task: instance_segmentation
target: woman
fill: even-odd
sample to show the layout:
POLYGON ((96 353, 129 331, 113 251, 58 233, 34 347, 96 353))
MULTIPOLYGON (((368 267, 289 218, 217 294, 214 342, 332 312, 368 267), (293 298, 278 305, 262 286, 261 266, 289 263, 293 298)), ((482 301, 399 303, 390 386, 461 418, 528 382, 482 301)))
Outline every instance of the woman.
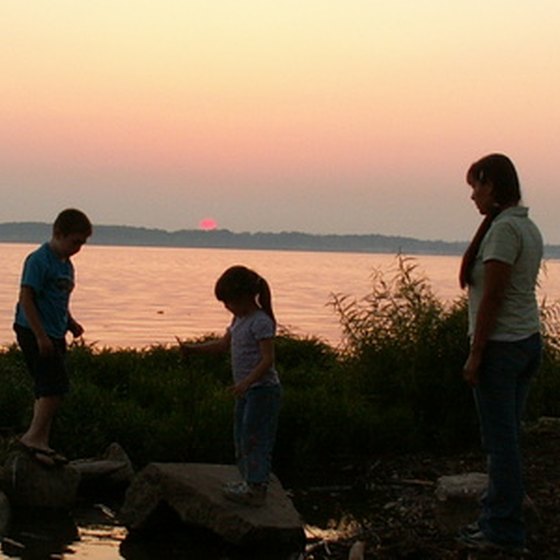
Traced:
POLYGON ((528 393, 530 380, 540 365, 541 346, 539 313, 535 290, 543 249, 542 237, 537 227, 528 217, 528 208, 522 206, 518 177, 513 163, 503 154, 491 154, 477 161, 468 170, 466 180, 472 188, 472 199, 484 219, 463 258, 460 275, 461 287, 468 287, 470 352, 462 374, 473 390, 479 418, 483 447, 488 457, 488 487, 482 500, 482 512, 477 522, 462 530, 459 539, 467 545, 479 548, 522 549, 526 541, 522 511, 524 494, 521 456, 519 442, 521 419, 528 393))

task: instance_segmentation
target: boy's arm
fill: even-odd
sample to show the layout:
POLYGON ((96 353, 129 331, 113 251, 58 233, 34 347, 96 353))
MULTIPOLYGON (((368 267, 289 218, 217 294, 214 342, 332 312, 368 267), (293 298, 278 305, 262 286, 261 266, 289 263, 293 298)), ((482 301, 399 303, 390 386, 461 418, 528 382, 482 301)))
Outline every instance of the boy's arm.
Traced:
POLYGON ((255 367, 247 377, 232 387, 232 392, 237 396, 241 396, 273 366, 274 362, 274 338, 267 338, 259 341, 259 347, 261 355, 261 359, 255 367))
POLYGON ((24 312, 28 323, 36 338, 40 355, 48 355, 54 352, 54 347, 51 340, 44 329, 40 319, 40 316, 35 303, 35 294, 33 288, 23 285, 20 289, 19 302, 24 312))
POLYGON ((76 321, 69 311, 68 313, 68 329, 72 334, 73 335, 75 339, 76 338, 80 337, 84 333, 84 329, 82 325, 76 321))

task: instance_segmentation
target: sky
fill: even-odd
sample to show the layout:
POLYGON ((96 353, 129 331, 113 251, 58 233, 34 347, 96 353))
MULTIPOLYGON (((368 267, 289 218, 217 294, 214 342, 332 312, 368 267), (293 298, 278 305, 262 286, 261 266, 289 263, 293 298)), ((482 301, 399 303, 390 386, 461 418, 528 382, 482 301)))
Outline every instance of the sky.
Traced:
POLYGON ((560 167, 558 161, 560 130, 560 2, 556 0, 252 0, 51 0, 3 2, 0 23, 0 221, 50 221, 65 207, 81 207, 96 224, 119 224, 176 230, 215 226, 238 232, 374 233, 453 241, 469 239, 479 220, 463 177, 471 162, 491 152, 507 153, 518 167, 525 201, 548 243, 560 243, 560 167))

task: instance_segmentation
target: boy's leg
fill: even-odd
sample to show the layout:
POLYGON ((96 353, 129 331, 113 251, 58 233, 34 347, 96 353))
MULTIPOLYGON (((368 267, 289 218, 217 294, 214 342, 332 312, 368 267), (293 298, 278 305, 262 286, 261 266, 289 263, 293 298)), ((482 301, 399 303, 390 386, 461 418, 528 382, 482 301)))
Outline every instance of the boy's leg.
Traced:
POLYGON ((34 380, 35 401, 32 420, 30 426, 20 439, 21 443, 29 447, 45 450, 50 450, 49 440, 53 421, 65 395, 68 391, 69 385, 65 362, 66 344, 64 339, 51 339, 55 350, 54 355, 44 356, 40 355, 35 337, 31 330, 16 326, 15 329, 19 346, 22 351, 29 371, 34 380))
POLYGON ((49 441, 52 424, 63 399, 61 395, 50 396, 39 397, 35 401, 32 421, 28 429, 20 438, 21 443, 30 447, 41 449, 50 450, 49 441))

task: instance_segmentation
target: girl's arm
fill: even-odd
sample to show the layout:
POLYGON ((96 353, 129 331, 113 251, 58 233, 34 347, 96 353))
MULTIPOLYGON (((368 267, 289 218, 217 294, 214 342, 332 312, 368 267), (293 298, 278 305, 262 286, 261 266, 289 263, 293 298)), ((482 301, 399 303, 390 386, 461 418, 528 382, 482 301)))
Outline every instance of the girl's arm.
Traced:
POLYGON ((44 329, 35 302, 35 293, 32 287, 26 286, 20 286, 19 303, 23 310, 28 323, 35 336, 39 350, 40 355, 51 355, 54 351, 54 347, 51 340, 44 329))
POLYGON ((261 355, 261 359, 255 367, 247 377, 232 387, 232 391, 234 395, 240 397, 256 382, 264 376, 267 371, 274 365, 274 338, 268 338, 259 341, 259 347, 261 355))
POLYGON ((180 352, 184 358, 188 358, 191 354, 200 354, 204 353, 215 354, 226 352, 228 351, 230 347, 231 335, 229 329, 221 338, 202 343, 188 344, 182 342, 177 338, 179 345, 180 352))
POLYGON ((503 301, 506 288, 510 280, 512 268, 510 264, 495 260, 489 260, 484 265, 484 283, 483 292, 478 311, 477 318, 469 355, 463 370, 463 376, 470 386, 477 386, 479 379, 479 370, 483 351, 495 326, 496 320, 503 301))

